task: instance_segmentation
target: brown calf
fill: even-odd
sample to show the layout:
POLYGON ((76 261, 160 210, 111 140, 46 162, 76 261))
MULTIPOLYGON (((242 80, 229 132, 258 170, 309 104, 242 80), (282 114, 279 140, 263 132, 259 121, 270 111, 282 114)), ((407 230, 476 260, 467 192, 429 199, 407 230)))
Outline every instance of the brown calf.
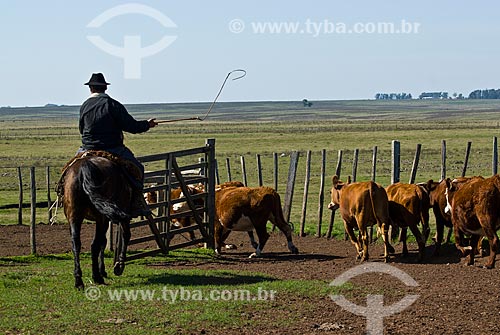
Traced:
POLYGON ((344 222, 344 227, 357 251, 357 258, 364 261, 369 259, 368 248, 368 241, 367 227, 377 224, 381 231, 385 245, 384 259, 387 262, 389 258, 389 253, 394 253, 394 248, 389 244, 388 229, 391 222, 389 215, 389 207, 387 194, 384 188, 373 182, 342 183, 336 175, 332 177, 331 201, 328 208, 332 210, 340 208, 340 213, 344 222), (354 229, 359 229, 360 235, 359 240, 354 233, 354 229))

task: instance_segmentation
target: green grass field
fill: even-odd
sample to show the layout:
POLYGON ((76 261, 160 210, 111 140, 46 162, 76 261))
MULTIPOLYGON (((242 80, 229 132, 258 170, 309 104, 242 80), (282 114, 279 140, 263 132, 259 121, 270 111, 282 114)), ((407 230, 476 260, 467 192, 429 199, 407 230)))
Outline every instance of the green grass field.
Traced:
MULTIPOLYGON (((297 231, 300 220, 304 185, 306 150, 312 150, 311 179, 307 210, 306 231, 311 234, 316 232, 320 178, 320 151, 327 150, 327 176, 324 206, 328 203, 330 178, 337 164, 337 150, 343 150, 342 178, 352 174, 353 149, 359 149, 358 180, 370 180, 372 148, 378 146, 377 181, 386 186, 390 180, 392 139, 401 141, 401 181, 408 181, 416 144, 423 144, 417 182, 440 178, 440 160, 441 140, 447 140, 447 176, 456 176, 461 173, 467 141, 473 142, 467 175, 490 175, 492 170, 492 138, 500 133, 498 103, 494 101, 326 101, 314 103, 313 108, 303 108, 301 102, 220 103, 206 121, 164 124, 142 135, 126 135, 126 143, 138 156, 202 146, 207 138, 215 138, 220 180, 227 181, 226 158, 230 158, 233 180, 241 179, 240 156, 245 156, 249 186, 257 186, 256 155, 262 156, 264 184, 273 185, 272 152, 279 153, 279 194, 284 192, 290 152, 296 150, 301 154, 296 182, 291 218, 297 231)), ((216 270, 177 270, 167 264, 180 259, 199 261, 212 257, 210 251, 203 250, 176 251, 161 259, 167 267, 154 267, 155 259, 147 258, 127 265, 126 275, 117 280, 110 278, 108 286, 99 287, 102 296, 94 301, 85 294, 73 289, 72 256, 67 254, 41 257, 31 256, 0 258, 0 330, 8 334, 92 334, 115 333, 125 334, 176 333, 180 330, 221 327, 234 330, 240 327, 252 327, 259 321, 241 316, 255 309, 286 309, 286 305, 277 305, 270 301, 184 301, 178 304, 170 304, 163 299, 138 298, 127 301, 112 300, 109 294, 114 290, 133 289, 154 291, 188 289, 206 295, 212 290, 224 289, 247 290, 254 296, 259 289, 273 290, 293 301, 306 301, 308 296, 323 297, 332 291, 324 281, 279 280, 264 274, 216 270)), ((58 107, 54 108, 38 108, 0 109, 0 206, 18 203, 17 167, 21 167, 25 203, 29 202, 29 166, 35 166, 37 179, 37 201, 47 201, 45 168, 51 166, 51 185, 57 180, 60 168, 73 156, 80 142, 77 126, 78 107, 58 107)), ((139 119, 153 117, 168 119, 203 115, 209 104, 165 104, 128 106, 131 113, 139 119)), ((276 317, 269 317, 270 327, 299 322, 300 316, 289 315, 286 310, 279 310, 276 317)), ((0 210, 0 224, 16 224, 17 209, 0 210)), ((89 255, 84 255, 82 263, 86 277, 91 272, 89 255)), ((36 222, 47 222, 46 209, 38 209, 36 222)), ((323 214, 323 234, 330 214, 326 208, 323 214)), ((336 218, 336 235, 341 235, 340 219, 336 218)), ((29 221, 29 208, 23 211, 25 223, 29 221)), ((106 260, 109 269, 111 260, 109 256, 106 260)))
MULTIPOLYGON (((391 163, 391 140, 401 141, 401 181, 408 181, 417 142, 423 145, 416 181, 420 182, 440 178, 440 160, 441 140, 447 141, 447 176, 461 175, 467 142, 473 141, 467 175, 490 175, 492 170, 492 145, 494 136, 498 136, 500 128, 498 103, 493 100, 453 100, 367 101, 316 101, 312 108, 304 108, 301 102, 269 102, 219 103, 205 122, 186 122, 163 124, 144 134, 134 135, 126 134, 126 143, 137 156, 146 155, 203 146, 206 138, 215 138, 220 180, 227 181, 226 157, 230 159, 232 178, 242 180, 240 156, 245 158, 249 186, 257 186, 256 155, 261 154, 264 184, 273 185, 272 152, 279 153, 279 193, 284 192, 289 163, 289 153, 295 150, 301 153, 296 181, 291 220, 296 224, 300 221, 305 175, 305 157, 308 150, 312 150, 311 179, 307 211, 307 232, 315 231, 319 195, 321 150, 327 150, 325 206, 328 201, 328 188, 337 164, 338 150, 343 150, 342 177, 352 174, 353 150, 359 149, 357 180, 369 180, 371 175, 372 148, 378 146, 377 181, 386 186, 390 181, 391 163)), ((60 169, 69 158, 73 156, 80 142, 77 126, 78 106, 44 108, 0 108, 0 205, 17 203, 19 193, 16 167, 22 166, 25 203, 29 201, 29 166, 35 166, 38 192, 36 201, 47 201, 46 166, 51 166, 51 185, 57 181, 60 169)), ((129 105, 128 110, 138 119, 150 118, 169 119, 202 115, 209 106, 205 103, 129 105)), ((0 210, 0 224, 11 224, 17 221, 17 209, 0 210)), ((38 210, 37 222, 47 222, 46 210, 38 210)), ((30 218, 27 211, 24 218, 30 218)))
MULTIPOLYGON (((194 331, 210 328, 225 329, 251 328, 259 323, 259 319, 246 318, 241 316, 254 310, 276 308, 275 299, 291 299, 302 300, 307 297, 320 297, 335 293, 335 288, 329 287, 327 282, 321 281, 280 280, 264 274, 241 271, 211 270, 177 270, 167 264, 179 259, 197 261, 212 259, 211 253, 201 249, 192 249, 188 251, 175 252, 163 258, 164 266, 154 266, 155 259, 134 261, 127 265, 126 276, 108 280, 108 286, 94 286, 87 282, 85 292, 73 289, 72 264, 72 255, 57 255, 41 257, 32 256, 0 258, 0 332, 8 334, 153 334, 157 333, 168 334, 186 333, 190 329, 194 331)), ((300 316, 291 316, 285 311, 280 311, 269 321, 273 327, 300 321, 300 316)), ((86 275, 91 272, 89 255, 83 255, 82 260, 82 270, 86 275)), ((346 285, 338 289, 349 291, 350 287, 346 285)), ((108 257, 106 261, 109 269, 112 257, 108 257)))

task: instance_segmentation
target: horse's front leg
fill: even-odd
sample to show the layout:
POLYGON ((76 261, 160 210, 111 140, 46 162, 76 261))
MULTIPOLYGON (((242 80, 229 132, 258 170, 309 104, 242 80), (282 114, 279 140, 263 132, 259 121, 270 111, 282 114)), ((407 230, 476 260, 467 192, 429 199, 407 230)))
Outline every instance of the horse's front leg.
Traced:
POLYGON ((82 278, 82 273, 80 265, 81 240, 80 238, 81 226, 82 220, 76 219, 72 219, 70 222, 70 231, 72 242, 72 250, 74 258, 74 268, 75 288, 80 289, 84 289, 84 284, 82 278))
POLYGON ((129 222, 125 222, 118 225, 119 229, 119 235, 117 247, 115 254, 114 274, 118 276, 122 275, 125 267, 126 255, 127 247, 131 237, 130 228, 129 222))

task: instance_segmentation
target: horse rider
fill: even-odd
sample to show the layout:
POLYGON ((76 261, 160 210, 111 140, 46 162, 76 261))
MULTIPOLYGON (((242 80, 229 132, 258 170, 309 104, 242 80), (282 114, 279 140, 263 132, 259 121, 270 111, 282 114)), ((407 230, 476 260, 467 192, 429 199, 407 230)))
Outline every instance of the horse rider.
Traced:
MULTIPOLYGON (((144 166, 138 161, 134 155, 124 144, 123 132, 134 133, 143 133, 159 124, 153 119, 138 121, 133 118, 122 104, 105 93, 108 85, 102 73, 93 73, 89 81, 83 85, 89 85, 91 96, 83 103, 80 109, 79 130, 82 137, 82 144, 77 153, 89 150, 100 150, 108 152, 130 161, 140 169, 142 178, 144 175, 144 166)), ((133 194, 131 215, 133 217, 150 215, 151 213, 145 203, 143 195, 143 180, 137 180, 134 178, 129 178, 133 185, 133 194)))

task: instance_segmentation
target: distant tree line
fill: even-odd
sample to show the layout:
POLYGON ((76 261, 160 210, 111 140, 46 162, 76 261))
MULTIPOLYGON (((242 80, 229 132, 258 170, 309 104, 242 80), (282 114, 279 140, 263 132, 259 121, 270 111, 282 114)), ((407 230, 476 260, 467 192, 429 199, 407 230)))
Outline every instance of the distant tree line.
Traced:
POLYGON ((500 99, 500 89, 494 90, 496 89, 486 89, 484 90, 476 90, 471 92, 468 97, 470 99, 500 99))
POLYGON ((408 93, 378 93, 375 95, 375 99, 378 100, 399 100, 412 99, 412 97, 411 93, 407 94, 408 93))

